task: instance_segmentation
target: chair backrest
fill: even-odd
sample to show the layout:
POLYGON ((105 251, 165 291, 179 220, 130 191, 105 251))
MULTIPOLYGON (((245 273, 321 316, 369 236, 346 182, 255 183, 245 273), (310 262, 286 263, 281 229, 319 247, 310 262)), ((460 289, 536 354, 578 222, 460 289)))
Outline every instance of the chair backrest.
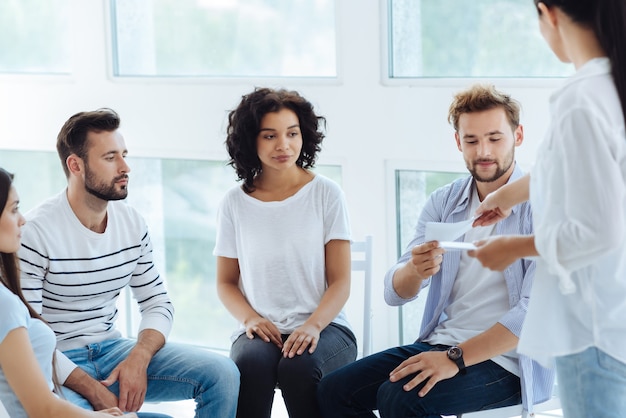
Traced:
POLYGON ((363 356, 371 355, 372 346, 371 323, 372 316, 371 301, 372 264, 372 236, 366 236, 363 241, 353 241, 351 245, 352 261, 351 268, 353 272, 363 272, 364 284, 363 319, 363 356))
MULTIPOLYGON (((523 411, 522 405, 513 405, 515 406, 505 407, 457 415, 456 418, 501 418, 522 417, 526 417, 526 411, 523 411)), ((558 386, 555 380, 552 397, 543 403, 535 404, 533 408, 534 414, 539 413, 544 413, 556 411, 561 409, 561 404, 558 395, 558 386)), ((563 415, 555 415, 559 417, 563 415)))
POLYGON ((1 401, 0 404, 0 418, 10 418, 10 416, 5 408, 2 403, 1 401))

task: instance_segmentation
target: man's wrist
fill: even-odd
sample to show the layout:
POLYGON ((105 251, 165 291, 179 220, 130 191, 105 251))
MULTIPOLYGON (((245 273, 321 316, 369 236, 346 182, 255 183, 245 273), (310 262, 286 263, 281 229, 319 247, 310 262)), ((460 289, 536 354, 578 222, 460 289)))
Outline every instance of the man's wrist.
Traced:
POLYGON ((458 346, 451 346, 447 351, 447 355, 449 359, 455 363, 459 370, 459 374, 466 374, 466 368, 463 357, 463 350, 458 346))
POLYGON ((65 381, 64 386, 83 396, 96 410, 117 407, 117 397, 97 380, 93 378, 84 371, 80 367, 76 367, 65 381))

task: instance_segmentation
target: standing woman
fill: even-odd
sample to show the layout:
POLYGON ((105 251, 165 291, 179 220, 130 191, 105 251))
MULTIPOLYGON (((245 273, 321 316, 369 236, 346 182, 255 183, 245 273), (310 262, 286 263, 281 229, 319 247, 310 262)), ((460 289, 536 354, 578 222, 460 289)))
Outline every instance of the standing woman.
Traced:
MULTIPOLYGON (((99 412, 87 411, 58 398, 53 392, 53 355, 57 341, 53 332, 25 301, 20 288, 17 259, 15 253, 20 245, 20 232, 25 220, 19 211, 19 200, 16 190, 12 184, 13 176, 0 167, 0 400, 12 418, 102 418, 123 415, 117 407, 99 412)), ((130 414, 126 417, 136 417, 136 414, 130 414)))
POLYGON ((626 410, 626 261, 626 139, 624 122, 626 103, 626 1, 619 0, 535 0, 541 33, 558 58, 574 64, 576 72, 550 99, 552 124, 538 152, 535 166, 529 176, 488 196, 476 212, 483 214, 474 224, 485 225, 506 217, 515 203, 531 198, 535 236, 499 237, 479 244, 479 249, 472 252, 486 267, 502 270, 514 260, 522 257, 539 256, 529 307, 518 350, 548 365, 555 359, 561 399, 565 417, 623 417, 626 410))
POLYGON ((356 341, 342 310, 349 295, 351 262, 349 221, 343 193, 335 182, 308 170, 314 165, 324 135, 320 129, 325 119, 315 114, 312 104, 294 91, 259 88, 244 97, 236 109, 230 112, 226 143, 232 165, 243 184, 230 190, 223 199, 219 211, 215 254, 217 258, 217 286, 220 299, 241 325, 233 336, 231 356, 241 371, 241 383, 237 417, 270 417, 275 387, 280 387, 290 418, 319 417, 316 395, 317 384, 324 375, 354 360, 356 356, 356 341))

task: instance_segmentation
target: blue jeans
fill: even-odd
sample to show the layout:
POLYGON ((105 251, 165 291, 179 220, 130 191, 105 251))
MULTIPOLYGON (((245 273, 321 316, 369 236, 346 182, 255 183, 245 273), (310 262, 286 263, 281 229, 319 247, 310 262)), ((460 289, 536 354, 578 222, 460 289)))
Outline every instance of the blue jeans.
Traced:
MULTIPOLYGON (((223 417, 235 417, 239 384, 239 373, 233 362, 226 357, 203 349, 174 343, 166 343, 152 358, 147 370, 148 384, 145 402, 158 402, 194 399, 196 403, 196 418, 223 417)), ((114 339, 76 349, 65 351, 65 355, 96 380, 104 380, 121 361, 126 358, 136 342, 132 339, 114 339)), ((87 400, 77 393, 65 388, 63 392, 66 398, 73 403, 87 409, 93 409, 87 400)), ((117 395, 119 394, 119 385, 116 383, 108 388, 117 395)), ((142 413, 142 417, 155 417, 147 413, 142 413)))
POLYGON ((438 382, 425 397, 421 398, 416 394, 425 384, 419 385, 408 393, 401 387, 415 376, 411 375, 395 383, 389 382, 389 373, 403 361, 422 352, 436 350, 445 350, 445 346, 434 346, 424 343, 415 343, 409 345, 393 348, 368 356, 342 368, 324 377, 318 387, 318 399, 323 417, 374 417, 373 411, 378 409, 381 417, 415 417, 430 418, 508 406, 521 403, 521 392, 520 379, 491 361, 487 361, 468 367, 465 375, 458 374, 452 378, 438 382))
POLYGON ((582 352, 556 358, 557 376, 559 391, 564 417, 571 418, 587 418, 592 417, 596 418, 623 417, 626 410, 626 365, 595 347, 591 347, 582 352))
MULTIPOLYGON (((301 355, 297 355, 292 358, 284 358, 280 350, 275 344, 266 342, 259 338, 249 339, 244 333, 232 344, 231 356, 241 371, 241 386, 237 414, 239 418, 262 417, 270 418, 275 389, 277 384, 281 391, 290 418, 319 418, 319 412, 316 397, 317 386, 321 378, 328 373, 355 360, 357 352, 356 340, 352 332, 346 328, 332 323, 321 332, 317 347, 312 355, 307 350, 301 355)), ((289 336, 283 335, 283 341, 289 336)))

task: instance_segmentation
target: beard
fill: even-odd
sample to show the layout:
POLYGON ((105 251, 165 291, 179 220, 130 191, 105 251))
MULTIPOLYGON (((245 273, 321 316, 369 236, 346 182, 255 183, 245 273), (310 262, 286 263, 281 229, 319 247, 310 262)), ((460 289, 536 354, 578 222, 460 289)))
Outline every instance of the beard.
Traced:
POLYGON ((496 181, 504 175, 511 167, 513 163, 514 159, 514 147, 509 154, 507 154, 503 160, 502 164, 496 160, 479 159, 475 161, 471 164, 466 164, 468 169, 472 176, 476 181, 487 183, 496 181), (496 169, 493 175, 485 176, 478 173, 476 169, 476 165, 482 162, 495 162, 496 166, 496 169))
POLYGON ((98 180, 94 172, 92 172, 86 165, 85 169, 86 173, 85 180, 85 190, 90 194, 104 201, 111 201, 122 200, 126 198, 128 194, 127 186, 123 186, 119 189, 115 184, 122 179, 127 179, 129 175, 125 174, 121 175, 113 179, 110 184, 98 180))

